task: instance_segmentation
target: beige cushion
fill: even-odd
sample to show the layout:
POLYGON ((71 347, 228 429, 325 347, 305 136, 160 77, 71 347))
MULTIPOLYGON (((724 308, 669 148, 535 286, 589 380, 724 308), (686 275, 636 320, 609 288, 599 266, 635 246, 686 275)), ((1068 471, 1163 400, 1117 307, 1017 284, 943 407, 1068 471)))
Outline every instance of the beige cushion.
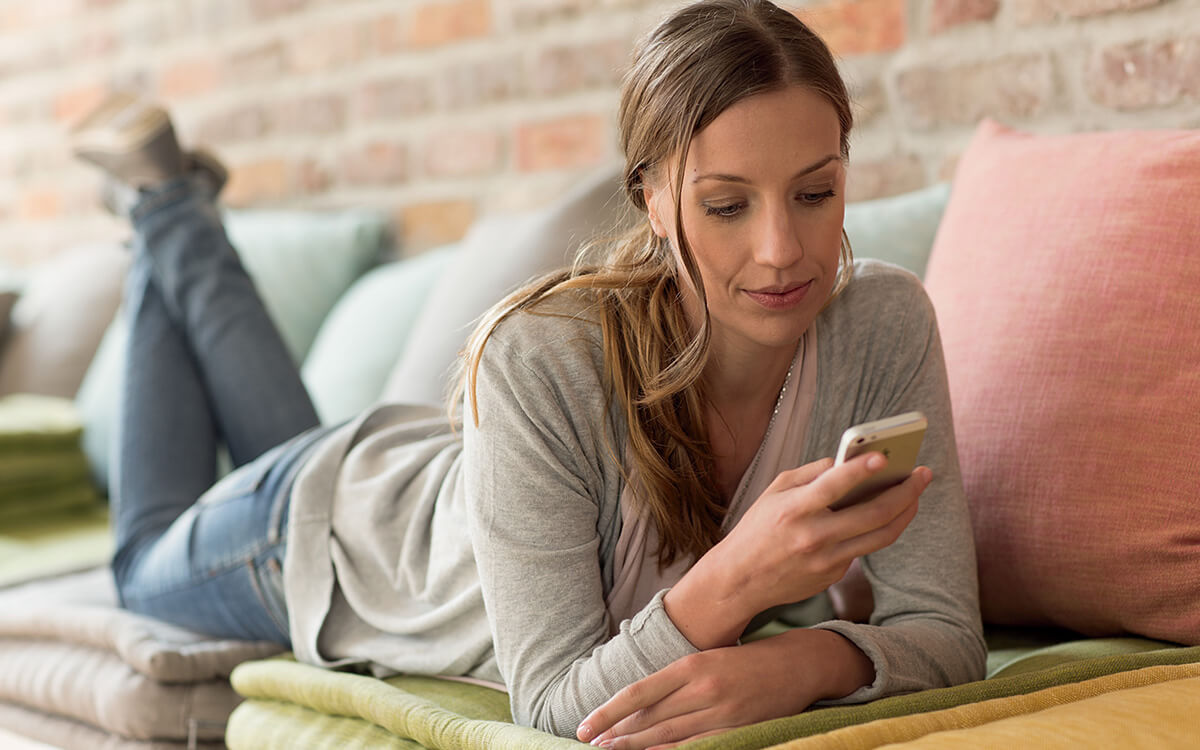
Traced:
POLYGON ((166 740, 148 741, 130 739, 110 734, 81 722, 11 704, 0 702, 0 725, 9 731, 0 732, 0 748, 7 750, 187 750, 193 747, 197 750, 225 750, 226 745, 219 741, 206 742, 202 741, 191 745, 185 740, 170 741, 166 740), (23 742, 20 738, 29 738, 29 743, 23 742))
POLYGON ((459 351, 463 348, 475 321, 496 302, 528 280, 571 263, 578 248, 596 234, 619 225, 628 201, 620 193, 620 167, 614 164, 595 173, 558 202, 538 212, 513 218, 503 217, 485 219, 475 225, 463 240, 461 249, 433 287, 414 326, 404 352, 389 377, 383 393, 384 400, 411 403, 441 404, 459 351))
POLYGON ((9 331, 0 354, 0 395, 23 392, 74 398, 105 330, 111 321, 119 304, 128 254, 120 245, 97 244, 68 249, 34 270, 11 314, 9 331))
POLYGON ((202 739, 220 739, 229 714, 239 701, 226 679, 234 667, 243 661, 265 657, 281 651, 276 644, 211 638, 116 608, 112 577, 105 568, 74 576, 27 585, 0 593, 0 702, 67 718, 133 739, 186 739, 191 731, 202 739))

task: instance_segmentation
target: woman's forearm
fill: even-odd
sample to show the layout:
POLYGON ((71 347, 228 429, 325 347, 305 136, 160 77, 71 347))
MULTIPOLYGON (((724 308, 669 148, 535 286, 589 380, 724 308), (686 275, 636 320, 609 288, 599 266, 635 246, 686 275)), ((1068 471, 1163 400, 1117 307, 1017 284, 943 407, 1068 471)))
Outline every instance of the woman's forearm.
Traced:
POLYGON ((748 597, 749 588, 740 584, 731 574, 730 566, 714 565, 711 554, 703 557, 664 595, 663 602, 667 614, 683 636, 700 651, 734 645, 758 610, 748 597))
POLYGON ((795 663, 819 670, 823 677, 816 700, 831 700, 844 697, 863 687, 873 684, 876 676, 874 665, 867 655, 850 640, 833 631, 818 629, 795 629, 775 637, 789 640, 789 650, 795 652, 795 663))

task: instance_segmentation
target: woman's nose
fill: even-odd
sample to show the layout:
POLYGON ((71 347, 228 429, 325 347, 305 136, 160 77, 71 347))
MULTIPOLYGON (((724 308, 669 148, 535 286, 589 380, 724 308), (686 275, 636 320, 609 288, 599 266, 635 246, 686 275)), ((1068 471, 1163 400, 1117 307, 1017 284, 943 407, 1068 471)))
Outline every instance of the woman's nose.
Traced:
POLYGON ((782 209, 770 210, 763 213, 764 224, 760 229, 758 242, 756 242, 756 261, 763 265, 778 268, 787 268, 803 258, 804 252, 798 231, 788 211, 782 209))

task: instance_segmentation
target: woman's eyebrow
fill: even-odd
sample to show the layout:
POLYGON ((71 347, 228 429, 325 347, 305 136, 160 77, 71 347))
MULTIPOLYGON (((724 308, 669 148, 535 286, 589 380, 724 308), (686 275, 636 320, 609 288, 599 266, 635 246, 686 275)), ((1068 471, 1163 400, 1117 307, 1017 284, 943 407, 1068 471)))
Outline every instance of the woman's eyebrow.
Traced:
MULTIPOLYGON (((713 180, 744 184, 749 184, 750 180, 740 176, 720 173, 710 173, 696 176, 692 180, 693 185, 694 184, 704 180, 713 180)), ((831 154, 821 159, 813 164, 798 171, 791 179, 794 180, 806 175, 823 167, 832 161, 839 159, 840 157, 831 154)))

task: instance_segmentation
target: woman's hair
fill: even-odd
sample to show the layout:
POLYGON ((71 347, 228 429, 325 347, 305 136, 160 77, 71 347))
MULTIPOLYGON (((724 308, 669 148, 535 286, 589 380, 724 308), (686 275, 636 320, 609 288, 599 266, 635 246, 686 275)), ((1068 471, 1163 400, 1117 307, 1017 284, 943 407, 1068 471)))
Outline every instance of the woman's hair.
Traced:
MULTIPOLYGON (((670 157, 678 161, 674 174, 683 174, 692 137, 733 105, 749 97, 798 85, 819 93, 833 106, 841 126, 840 154, 846 159, 852 118, 848 95, 831 53, 821 39, 792 14, 765 0, 702 0, 672 13, 639 44, 623 84, 619 118, 620 141, 625 158, 624 191, 644 220, 622 236, 587 247, 573 268, 548 275, 511 294, 486 313, 467 345, 460 379, 450 404, 454 408, 465 389, 470 392, 473 418, 479 422, 475 393, 479 363, 490 335, 507 316, 570 290, 583 290, 595 302, 602 334, 605 381, 610 408, 616 404, 627 422, 629 456, 641 482, 633 487, 639 511, 649 515, 659 533, 659 566, 667 566, 683 554, 698 558, 718 541, 727 508, 714 482, 715 465, 704 417, 705 395, 700 377, 707 359, 711 329, 704 288, 681 221, 681 180, 673 186, 676 234, 684 268, 676 268, 669 242, 651 231, 642 187, 648 172, 662 168, 670 157), (706 311, 698 329, 688 320, 681 302, 680 271, 688 275, 706 311)), ((848 244, 843 242, 835 295, 849 279, 851 260, 848 244)), ((628 482, 630 477, 614 446, 608 446, 628 482)))

